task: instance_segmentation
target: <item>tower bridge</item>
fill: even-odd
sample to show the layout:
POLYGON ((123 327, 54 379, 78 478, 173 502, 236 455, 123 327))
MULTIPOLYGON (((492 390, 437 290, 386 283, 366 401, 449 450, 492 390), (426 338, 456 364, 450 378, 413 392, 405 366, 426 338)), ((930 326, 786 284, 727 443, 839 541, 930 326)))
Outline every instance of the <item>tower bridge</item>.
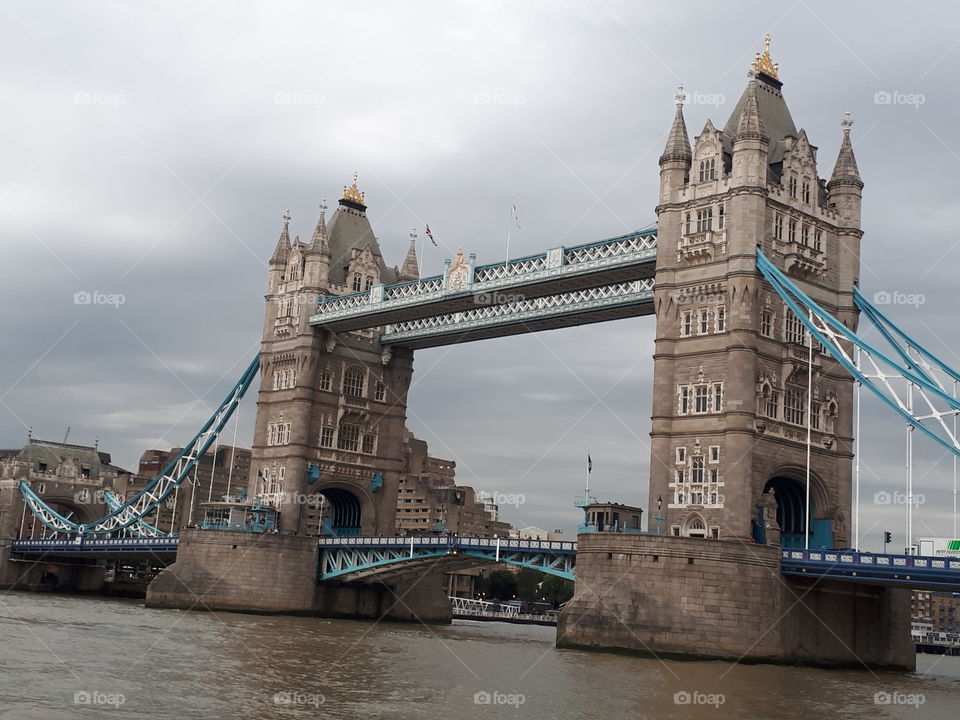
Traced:
POLYGON ((262 341, 258 358, 183 454, 131 500, 112 499, 102 519, 80 522, 58 512, 28 480, 0 495, 0 529, 11 538, 9 516, 26 508, 58 537, 44 545, 8 544, 21 560, 83 551, 88 535, 154 535, 149 515, 181 482, 222 428, 257 371, 260 375, 249 498, 235 510, 259 514, 255 526, 276 532, 185 530, 178 537, 176 561, 152 582, 146 599, 151 605, 449 621, 450 605, 438 580, 440 571, 458 562, 510 562, 576 578, 576 595, 558 619, 558 645, 770 661, 912 667, 908 587, 958 587, 957 563, 857 552, 860 533, 853 507, 855 384, 878 395, 897 417, 956 455, 960 447, 947 419, 960 411, 960 403, 944 389, 960 376, 891 323, 859 293, 862 188, 846 115, 832 172, 821 176, 818 149, 794 123, 768 46, 754 61, 747 87, 721 130, 708 119, 691 144, 680 90, 660 168, 656 228, 485 266, 459 251, 441 274, 421 279, 413 237, 402 266, 388 267, 368 219, 366 199, 353 177, 328 224, 325 201, 309 241, 291 240, 288 213, 270 261, 262 341), (663 533, 581 533, 575 548, 512 547, 490 538, 394 538, 398 501, 416 480, 410 466, 412 436, 404 425, 415 349, 636 316, 655 317, 649 496, 656 499, 663 533), (867 344, 856 332, 861 317, 879 329, 887 349, 867 344), (312 494, 326 497, 326 514, 288 499, 312 494), (921 394, 924 410, 915 411, 892 376, 921 394))

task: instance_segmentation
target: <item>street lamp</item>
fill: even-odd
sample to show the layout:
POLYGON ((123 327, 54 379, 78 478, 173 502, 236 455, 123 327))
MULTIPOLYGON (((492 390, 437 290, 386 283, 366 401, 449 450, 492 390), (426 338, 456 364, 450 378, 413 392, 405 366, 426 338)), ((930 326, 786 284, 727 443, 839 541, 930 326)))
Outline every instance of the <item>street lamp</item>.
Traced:
POLYGON ((658 496, 656 504, 657 506, 657 516, 653 517, 656 523, 656 531, 659 536, 661 533, 661 523, 664 519, 660 514, 662 506, 662 496, 658 496))

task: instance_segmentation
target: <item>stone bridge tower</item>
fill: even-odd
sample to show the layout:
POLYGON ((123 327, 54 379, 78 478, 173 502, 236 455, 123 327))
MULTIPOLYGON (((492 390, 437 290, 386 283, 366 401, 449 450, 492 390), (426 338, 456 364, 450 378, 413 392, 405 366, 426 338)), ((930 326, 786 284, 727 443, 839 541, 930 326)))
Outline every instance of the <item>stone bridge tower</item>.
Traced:
MULTIPOLYGON (((797 130, 784 99, 777 66, 769 58, 769 37, 763 54, 757 53, 746 89, 721 131, 708 120, 691 147, 684 122, 682 88, 676 98, 676 115, 660 164, 656 306, 657 317, 652 428, 650 507, 659 507, 663 534, 746 539, 803 547, 805 522, 808 350, 805 328, 757 273, 755 255, 758 247, 814 299, 854 329, 858 320, 851 291, 859 279, 860 203, 862 186, 849 138, 851 120, 846 116, 838 158, 829 182, 818 175, 817 152, 803 129, 797 130)), ((850 544, 852 429, 852 380, 830 356, 813 347, 810 546, 844 547, 850 544)))
POLYGON ((261 377, 248 496, 279 509, 281 530, 313 534, 393 534, 399 478, 404 473, 404 428, 407 394, 412 372, 412 351, 381 347, 375 329, 338 334, 308 324, 319 297, 345 295, 419 277, 413 241, 401 269, 386 266, 366 213, 366 204, 355 180, 344 192, 328 225, 325 202, 310 242, 290 241, 288 214, 269 265, 269 278, 261 353, 261 377))

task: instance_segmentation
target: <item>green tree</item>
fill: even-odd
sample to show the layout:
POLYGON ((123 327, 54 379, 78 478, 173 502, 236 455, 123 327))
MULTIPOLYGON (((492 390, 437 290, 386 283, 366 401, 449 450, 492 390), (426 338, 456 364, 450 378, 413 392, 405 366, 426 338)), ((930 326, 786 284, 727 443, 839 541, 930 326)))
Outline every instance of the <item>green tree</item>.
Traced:
POLYGON ((570 600, 574 594, 574 582, 554 575, 547 575, 542 584, 540 590, 541 596, 556 607, 570 600))
POLYGON ((506 600, 510 600, 518 595, 518 587, 517 578, 514 573, 504 570, 496 570, 484 575, 480 586, 480 590, 487 599, 506 600))

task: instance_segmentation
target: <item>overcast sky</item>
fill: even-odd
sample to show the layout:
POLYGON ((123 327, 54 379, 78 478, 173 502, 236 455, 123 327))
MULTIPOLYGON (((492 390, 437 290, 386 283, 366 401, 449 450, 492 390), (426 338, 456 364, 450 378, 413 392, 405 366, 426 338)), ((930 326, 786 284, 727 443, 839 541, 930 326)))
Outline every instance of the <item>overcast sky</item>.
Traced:
MULTIPOLYGON (((20 447, 30 426, 39 438, 99 443, 122 466, 134 468, 142 451, 188 441, 253 356, 260 340, 267 262, 288 207, 292 232, 309 237, 323 195, 333 204, 355 169, 388 264, 401 264, 410 228, 428 223, 442 247, 420 246, 424 274, 435 274, 460 245, 486 263, 505 257, 512 200, 518 204, 523 229, 511 233, 510 256, 593 240, 644 227, 655 219, 659 157, 672 116, 674 88, 682 82, 691 96, 685 112, 692 137, 709 117, 721 127, 743 89, 750 60, 768 31, 793 119, 819 148, 820 176, 829 176, 839 146, 841 114, 854 113, 853 145, 864 181, 863 290, 922 294, 922 304, 892 306, 889 312, 948 361, 960 366, 957 307, 958 220, 960 9, 953 3, 926 3, 906 21, 903 2, 683 3, 584 2, 248 3, 9 2, 1 2, 0 227, 4 253, 0 269, 0 446, 20 447), (99 292, 102 304, 75 304, 81 292, 99 292)), ((573 530, 580 517, 571 504, 583 485, 586 448, 594 456, 593 488, 600 497, 646 506, 653 320, 639 319, 417 352, 408 425, 437 455, 455 459, 460 483, 525 497, 525 504, 502 512, 514 524, 573 530)), ((865 403, 863 528, 870 546, 889 528, 903 544, 904 507, 872 503, 874 492, 903 490, 904 428, 878 404, 865 403)), ((953 464, 927 440, 916 439, 917 535, 953 533, 953 464)), ((242 409, 237 441, 251 443, 253 394, 242 409)))

